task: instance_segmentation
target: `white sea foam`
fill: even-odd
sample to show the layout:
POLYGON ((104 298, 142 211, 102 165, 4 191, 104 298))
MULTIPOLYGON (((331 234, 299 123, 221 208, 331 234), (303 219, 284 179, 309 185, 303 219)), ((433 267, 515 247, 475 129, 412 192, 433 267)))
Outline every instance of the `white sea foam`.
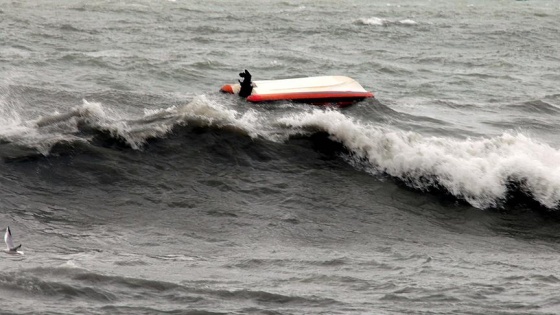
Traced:
POLYGON ((371 17, 373 18, 361 18, 356 21, 356 23, 366 25, 376 25, 381 26, 385 25, 388 21, 387 19, 384 19, 376 17, 371 17))
POLYGON ((355 21, 356 24, 363 25, 383 26, 394 25, 414 25, 418 24, 417 22, 411 19, 405 19, 401 20, 389 19, 376 17, 372 17, 370 18, 360 18, 355 21))
POLYGON ((51 149, 55 144, 63 142, 88 141, 76 135, 77 130, 76 119, 80 119, 95 127, 104 128, 108 128, 116 134, 125 136, 123 125, 118 115, 114 112, 106 113, 106 109, 99 103, 84 100, 82 105, 77 106, 66 112, 60 113, 56 111, 51 114, 41 116, 36 119, 26 121, 18 117, 15 119, 10 119, 10 123, 0 130, 0 138, 17 145, 35 149, 40 153, 44 155, 48 155, 51 149))
POLYGON ((145 134, 140 130, 134 128, 131 124, 132 121, 126 120, 127 116, 109 108, 105 108, 100 102, 88 102, 87 100, 83 100, 83 106, 76 108, 81 119, 93 127, 109 131, 114 138, 119 137, 123 139, 134 149, 140 149, 150 135, 157 136, 165 133, 169 130, 167 129, 162 130, 155 128, 147 134, 145 134))
POLYGON ((181 107, 174 106, 157 109, 148 109, 144 111, 144 116, 139 118, 126 117, 114 112, 107 114, 101 104, 84 101, 84 105, 79 109, 82 119, 86 118, 92 126, 110 131, 113 136, 122 138, 134 149, 141 149, 148 139, 165 137, 176 125, 184 125, 211 126, 221 128, 228 127, 242 131, 253 137, 258 137, 259 118, 254 111, 248 111, 242 114, 208 98, 204 95, 200 95, 181 107))
POLYGON ((403 19, 405 20, 400 20, 399 23, 405 25, 414 25, 419 24, 415 21, 410 19, 403 19))
POLYGON ((327 131, 333 139, 344 144, 357 158, 366 160, 375 170, 403 180, 415 188, 424 189, 437 185, 444 188, 452 194, 467 201, 475 207, 486 208, 495 206, 507 197, 507 184, 511 181, 517 182, 540 203, 549 208, 555 208, 560 200, 560 151, 546 144, 537 142, 521 134, 513 134, 505 133, 498 137, 460 140, 442 137, 427 137, 420 134, 362 123, 335 111, 317 111, 311 113, 290 115, 279 120, 281 124, 293 129, 292 132, 307 132, 315 130, 327 131))
POLYGON ((231 127, 242 130, 252 137, 257 137, 259 134, 260 118, 256 111, 250 110, 242 114, 232 109, 228 108, 223 104, 210 99, 203 95, 195 97, 195 98, 179 110, 183 117, 186 121, 196 119, 198 123, 203 123, 208 126, 223 127, 231 127))

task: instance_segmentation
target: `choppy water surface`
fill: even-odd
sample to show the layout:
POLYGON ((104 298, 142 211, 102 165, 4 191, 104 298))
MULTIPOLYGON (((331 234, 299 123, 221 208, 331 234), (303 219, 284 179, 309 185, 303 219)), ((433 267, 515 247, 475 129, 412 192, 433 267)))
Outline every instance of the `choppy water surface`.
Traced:
POLYGON ((158 313, 215 314, 556 314, 560 308, 558 256, 560 183, 560 146, 558 128, 560 117, 560 4, 556 1, 247 1, 203 1, 173 1, 0 1, 0 224, 11 227, 16 244, 22 243, 24 255, 4 255, 0 261, 0 310, 12 314, 153 314, 158 313), (349 75, 377 96, 343 110, 291 103, 249 104, 237 97, 218 93, 221 84, 234 82, 242 69, 249 69, 256 80, 321 75, 349 75))

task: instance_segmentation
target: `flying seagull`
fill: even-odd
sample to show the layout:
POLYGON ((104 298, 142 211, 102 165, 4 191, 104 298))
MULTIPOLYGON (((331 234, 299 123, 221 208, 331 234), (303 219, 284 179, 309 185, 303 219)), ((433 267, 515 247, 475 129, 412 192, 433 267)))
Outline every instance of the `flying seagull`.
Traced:
POLYGON ((4 251, 11 254, 15 254, 18 253, 18 249, 20 249, 22 245, 21 244, 16 247, 14 247, 13 243, 12 234, 8 225, 4 238, 5 242, 7 246, 7 249, 4 251))

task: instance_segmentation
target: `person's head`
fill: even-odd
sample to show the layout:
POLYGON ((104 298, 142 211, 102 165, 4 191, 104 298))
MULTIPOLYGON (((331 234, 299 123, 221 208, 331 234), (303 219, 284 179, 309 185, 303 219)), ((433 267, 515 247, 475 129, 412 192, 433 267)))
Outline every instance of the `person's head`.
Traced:
POLYGON ((251 75, 245 68, 244 72, 240 73, 239 72, 239 76, 249 80, 251 79, 251 75))

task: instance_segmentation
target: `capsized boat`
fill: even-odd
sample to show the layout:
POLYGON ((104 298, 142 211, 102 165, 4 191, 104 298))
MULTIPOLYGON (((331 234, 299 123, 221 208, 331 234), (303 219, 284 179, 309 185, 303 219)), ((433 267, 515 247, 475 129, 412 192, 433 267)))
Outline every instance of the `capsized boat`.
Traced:
MULTIPOLYGON (((347 106, 364 99, 374 97, 373 93, 366 91, 358 82, 351 78, 346 76, 319 76, 315 77, 296 78, 277 80, 259 80, 250 82, 252 87, 250 94, 246 97, 247 101, 257 103, 261 102, 284 101, 302 102, 319 105, 334 104, 341 106, 347 106)), ((227 84, 221 87, 221 91, 225 93, 238 94, 242 91, 242 85, 248 86, 246 80, 237 84, 227 84)))

